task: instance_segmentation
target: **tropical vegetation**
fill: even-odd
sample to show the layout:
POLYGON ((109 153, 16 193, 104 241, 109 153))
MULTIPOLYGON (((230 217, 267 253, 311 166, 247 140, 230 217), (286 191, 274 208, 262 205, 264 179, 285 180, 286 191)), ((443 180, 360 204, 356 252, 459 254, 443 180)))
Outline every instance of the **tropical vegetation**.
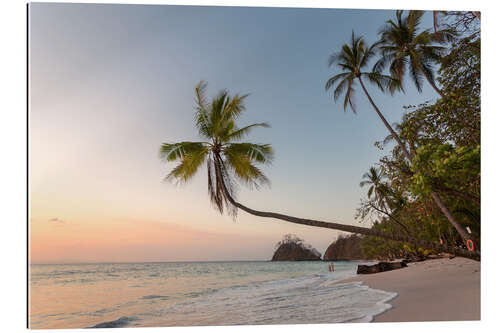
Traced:
MULTIPOLYGON (((369 175, 383 175, 377 186, 385 190, 378 192, 377 199, 370 193, 361 202, 357 215, 360 220, 374 222, 373 228, 395 233, 405 233, 415 237, 453 246, 464 247, 463 237, 435 203, 432 194, 437 194, 455 220, 469 236, 475 251, 480 249, 480 62, 480 34, 478 16, 468 12, 464 13, 452 12, 448 18, 445 13, 440 13, 447 21, 445 28, 459 32, 453 42, 447 45, 446 52, 439 58, 436 79, 443 97, 434 102, 426 102, 416 106, 407 106, 401 122, 395 125, 396 131, 412 155, 412 159, 405 159, 399 146, 395 146, 379 161, 378 165, 370 168, 369 175)), ((366 255, 383 254, 394 256, 409 253, 423 253, 426 249, 397 242, 389 242, 373 237, 365 237, 361 245, 366 255)), ((387 149, 387 145, 394 139, 389 135, 375 145, 381 149, 387 149)))
POLYGON ((187 182, 206 164, 209 196, 214 207, 235 217, 238 209, 256 216, 278 219, 294 223, 349 232, 363 235, 362 248, 369 256, 423 252, 446 252, 480 260, 480 30, 466 33, 459 29, 460 21, 454 11, 455 21, 448 21, 443 29, 428 30, 419 31, 422 12, 410 11, 407 15, 397 10, 395 20, 388 21, 380 30, 380 40, 370 44, 362 37, 352 33, 349 43, 343 45, 340 51, 330 56, 328 64, 340 70, 326 82, 325 90, 332 90, 335 102, 343 95, 343 106, 357 112, 354 100, 355 89, 358 83, 373 109, 389 132, 389 136, 374 145, 388 153, 364 175, 360 185, 368 187, 367 198, 362 200, 356 215, 361 221, 371 223, 365 227, 295 217, 279 213, 259 211, 248 207, 235 200, 238 184, 259 188, 270 183, 260 167, 272 162, 274 152, 270 144, 259 144, 241 141, 255 128, 270 126, 263 122, 239 127, 238 120, 246 108, 245 103, 248 95, 230 95, 225 89, 210 100, 206 97, 206 83, 200 82, 195 89, 195 125, 201 140, 161 144, 160 158, 167 162, 179 162, 167 176, 167 180, 183 183, 187 182), (401 122, 391 126, 369 93, 365 83, 370 83, 383 92, 395 93, 404 92, 402 83, 408 73, 420 92, 423 76, 439 96, 438 100, 406 107, 401 122))

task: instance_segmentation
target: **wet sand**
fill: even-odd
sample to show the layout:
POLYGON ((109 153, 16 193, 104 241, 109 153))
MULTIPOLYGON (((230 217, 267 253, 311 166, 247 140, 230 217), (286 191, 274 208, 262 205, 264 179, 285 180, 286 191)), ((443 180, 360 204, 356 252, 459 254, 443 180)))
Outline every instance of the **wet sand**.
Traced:
POLYGON ((480 320, 480 262, 462 258, 436 259, 408 264, 408 268, 368 275, 362 275, 342 281, 343 282, 361 281, 371 288, 399 293, 396 297, 389 302, 392 308, 374 318, 374 322, 401 322, 424 321, 461 321, 480 320))

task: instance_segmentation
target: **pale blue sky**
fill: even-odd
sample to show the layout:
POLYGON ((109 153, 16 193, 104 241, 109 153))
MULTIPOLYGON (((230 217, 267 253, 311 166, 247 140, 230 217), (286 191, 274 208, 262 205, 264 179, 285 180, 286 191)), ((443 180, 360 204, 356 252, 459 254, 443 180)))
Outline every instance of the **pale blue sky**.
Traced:
MULTIPOLYGON (((241 186, 239 199, 252 208, 276 211, 303 217, 355 224, 354 213, 365 190, 359 188, 360 177, 384 154, 374 147, 374 142, 385 137, 387 131, 358 87, 356 92, 357 116, 349 110, 344 113, 342 102, 335 104, 330 94, 324 91, 325 81, 336 72, 327 67, 328 56, 348 41, 353 30, 371 42, 376 41, 378 28, 388 19, 394 17, 395 11, 316 9, 72 4, 35 4, 30 6, 31 122, 31 218, 33 223, 46 224, 42 229, 49 233, 52 227, 47 221, 56 218, 66 222, 59 229, 75 225, 85 226, 90 234, 99 232, 101 226, 111 223, 120 226, 121 221, 141 221, 177 225, 194 230, 239 239, 218 251, 203 250, 203 258, 197 258, 195 254, 183 255, 183 245, 173 247, 167 244, 129 248, 125 252, 103 245, 102 260, 127 261, 127 254, 136 250, 135 260, 191 260, 270 259, 273 246, 285 233, 296 233, 322 252, 338 234, 334 231, 298 226, 276 220, 257 218, 241 211, 236 222, 212 209, 207 195, 205 170, 190 184, 180 188, 161 181, 174 165, 162 165, 156 154, 161 143, 197 139, 193 123, 193 88, 201 78, 209 83, 209 96, 224 88, 233 93, 251 93, 241 125, 264 121, 271 124, 271 129, 256 129, 247 140, 272 144, 276 152, 275 162, 264 170, 273 183, 271 188, 253 192, 241 186)), ((372 85, 368 88, 374 100, 390 122, 399 121, 403 113, 402 106, 420 103, 437 97, 425 84, 423 94, 418 94, 412 83, 406 82, 406 93, 393 96, 381 94, 372 85)), ((95 258, 71 253, 64 257, 40 255, 40 261, 95 261, 95 258)), ((432 27, 432 16, 426 12, 422 27, 432 27)), ((86 244, 84 238, 70 244, 86 244)), ((194 240, 186 246, 197 248, 194 240)))

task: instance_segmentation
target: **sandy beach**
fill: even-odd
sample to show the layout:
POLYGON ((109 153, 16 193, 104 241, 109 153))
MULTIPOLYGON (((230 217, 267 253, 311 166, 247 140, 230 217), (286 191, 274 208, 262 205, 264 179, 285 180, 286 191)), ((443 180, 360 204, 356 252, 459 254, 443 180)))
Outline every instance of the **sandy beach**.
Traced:
POLYGON ((361 281, 369 287, 399 293, 391 302, 392 308, 374 318, 374 322, 401 322, 424 321, 457 321, 480 320, 480 262, 462 258, 437 259, 408 264, 407 268, 370 275, 361 275, 341 282, 361 281))

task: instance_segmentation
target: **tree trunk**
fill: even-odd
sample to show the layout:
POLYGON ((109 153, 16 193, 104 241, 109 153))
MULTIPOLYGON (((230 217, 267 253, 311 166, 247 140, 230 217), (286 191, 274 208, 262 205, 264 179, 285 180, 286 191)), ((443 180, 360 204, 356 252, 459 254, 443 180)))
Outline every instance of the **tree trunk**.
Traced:
POLYGON ((412 158, 406 147, 401 140, 397 134, 392 128, 380 111, 374 102, 366 89, 362 80, 359 76, 358 79, 364 92, 372 106, 392 136, 397 142, 406 157, 410 162, 411 164, 412 158))
MULTIPOLYGON (((440 209, 450 222, 453 225, 464 241, 465 243, 469 240, 472 240, 472 236, 466 231, 458 221, 456 221, 442 201, 438 194, 435 192, 431 192, 431 195, 433 199, 440 209)), ((473 241, 474 244, 478 244, 477 243, 473 241)))
POLYGON ((441 91, 430 78, 420 67, 419 70, 424 76, 433 89, 442 97, 440 98, 444 98, 444 94, 441 91))
POLYGON ((475 260, 480 261, 480 253, 468 251, 460 248, 451 247, 432 242, 411 237, 398 234, 394 234, 375 229, 335 223, 316 220, 300 218, 277 213, 260 211, 249 208, 234 200, 227 189, 222 176, 222 172, 220 169, 224 166, 221 156, 215 156, 218 160, 215 166, 216 171, 221 179, 223 189, 225 196, 230 203, 236 207, 250 214, 261 217, 274 218, 293 223, 310 226, 338 230, 353 233, 379 237, 391 240, 409 243, 415 246, 433 250, 440 252, 444 252, 453 254, 457 256, 469 258, 475 260))
MULTIPOLYGON (((471 236, 451 214, 439 196, 436 192, 431 192, 431 196, 441 211, 455 228, 466 244, 468 240, 472 240, 471 236)), ((399 137, 395 132, 390 125, 383 116, 367 91, 360 76, 358 79, 361 85, 361 86, 372 106, 383 122, 395 140, 397 141, 410 163, 412 162, 412 157, 399 137)), ((442 95, 440 91, 433 85, 440 95, 442 95)), ((426 77, 432 85, 432 84, 427 76, 426 77)), ((477 243, 473 241, 475 245, 477 243)))

